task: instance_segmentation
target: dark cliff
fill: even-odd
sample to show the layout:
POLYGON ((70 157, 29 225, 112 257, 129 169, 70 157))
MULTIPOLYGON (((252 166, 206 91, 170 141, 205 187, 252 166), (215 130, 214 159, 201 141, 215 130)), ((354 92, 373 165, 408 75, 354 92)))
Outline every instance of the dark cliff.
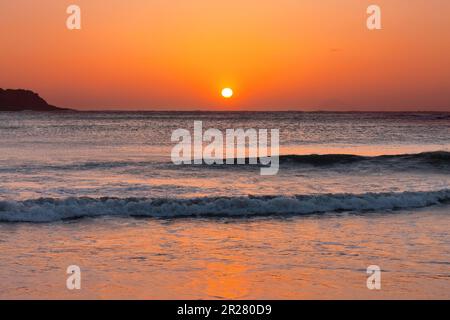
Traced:
POLYGON ((70 109, 60 108, 50 105, 36 93, 32 91, 28 90, 20 89, 15 90, 11 89, 7 89, 5 90, 0 88, 0 111, 23 111, 27 110, 34 111, 65 111, 70 109))

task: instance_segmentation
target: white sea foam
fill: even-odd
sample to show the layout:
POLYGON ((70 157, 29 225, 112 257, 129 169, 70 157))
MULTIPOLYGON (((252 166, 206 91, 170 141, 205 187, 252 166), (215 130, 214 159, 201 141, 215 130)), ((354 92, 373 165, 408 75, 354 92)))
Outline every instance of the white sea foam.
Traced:
POLYGON ((131 217, 135 216, 168 218, 185 217, 249 216, 270 215, 296 215, 346 211, 353 212, 380 211, 419 208, 450 203, 450 189, 424 192, 382 193, 348 194, 321 194, 317 195, 279 196, 216 197, 195 198, 187 199, 111 198, 78 198, 56 199, 50 198, 20 201, 0 201, 0 222, 48 222, 86 217, 109 216, 131 217))

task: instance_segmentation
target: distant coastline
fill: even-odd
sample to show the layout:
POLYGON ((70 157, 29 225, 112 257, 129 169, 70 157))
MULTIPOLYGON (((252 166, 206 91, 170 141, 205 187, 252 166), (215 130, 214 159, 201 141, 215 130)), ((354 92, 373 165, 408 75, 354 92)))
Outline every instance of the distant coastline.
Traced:
POLYGON ((26 111, 52 112, 63 111, 73 111, 69 109, 57 107, 49 104, 42 98, 36 93, 30 90, 20 89, 4 89, 0 88, 0 111, 7 111, 11 112, 26 111))
POLYGON ((23 89, 4 89, 0 88, 0 112, 17 112, 26 111, 49 112, 56 112, 69 111, 73 112, 116 113, 185 113, 189 114, 196 113, 331 113, 381 113, 404 114, 409 114, 413 113, 420 114, 428 114, 432 113, 441 114, 449 114, 450 110, 440 110, 436 109, 426 110, 426 108, 415 110, 414 109, 408 110, 385 110, 386 108, 379 110, 365 110, 353 109, 339 110, 318 108, 314 109, 307 108, 306 110, 292 108, 280 109, 275 108, 271 109, 255 109, 251 108, 235 109, 230 109, 214 108, 211 110, 194 108, 190 109, 186 108, 165 108, 143 109, 110 108, 106 107, 95 110, 93 109, 73 109, 57 107, 48 103, 37 93, 31 90, 23 89))

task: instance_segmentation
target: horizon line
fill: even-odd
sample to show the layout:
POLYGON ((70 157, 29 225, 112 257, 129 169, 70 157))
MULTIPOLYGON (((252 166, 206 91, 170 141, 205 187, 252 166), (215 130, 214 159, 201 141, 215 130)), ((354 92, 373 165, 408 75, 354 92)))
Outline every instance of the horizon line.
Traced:
MULTIPOLYGON (((131 109, 80 109, 68 107, 63 107, 70 109, 67 111, 84 112, 212 112, 210 113, 219 112, 293 112, 316 113, 450 113, 450 106, 448 111, 442 110, 434 110, 436 109, 428 110, 419 109, 403 110, 381 110, 371 109, 367 110, 349 109, 344 110, 322 109, 303 110, 295 109, 283 109, 279 110, 273 109, 245 109, 225 108, 211 110, 203 109, 131 109)), ((389 106, 384 108, 390 108, 389 106)))

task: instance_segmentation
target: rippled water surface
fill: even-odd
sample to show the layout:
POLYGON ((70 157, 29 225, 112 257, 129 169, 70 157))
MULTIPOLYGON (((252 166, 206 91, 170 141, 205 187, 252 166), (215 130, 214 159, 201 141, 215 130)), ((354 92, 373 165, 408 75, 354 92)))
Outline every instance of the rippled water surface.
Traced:
POLYGON ((190 113, 97 113, 0 113, 0 297, 71 298, 437 298, 449 298, 450 286, 450 113, 190 113), (204 128, 280 129, 280 172, 275 176, 261 176, 259 166, 240 166, 174 165, 170 159, 172 131, 179 128, 193 129, 194 120, 202 120, 204 128), (79 265, 83 273, 83 290, 74 293, 65 289, 66 269, 69 264, 79 265), (382 290, 376 292, 366 289, 366 267, 378 264, 383 271, 382 290))

